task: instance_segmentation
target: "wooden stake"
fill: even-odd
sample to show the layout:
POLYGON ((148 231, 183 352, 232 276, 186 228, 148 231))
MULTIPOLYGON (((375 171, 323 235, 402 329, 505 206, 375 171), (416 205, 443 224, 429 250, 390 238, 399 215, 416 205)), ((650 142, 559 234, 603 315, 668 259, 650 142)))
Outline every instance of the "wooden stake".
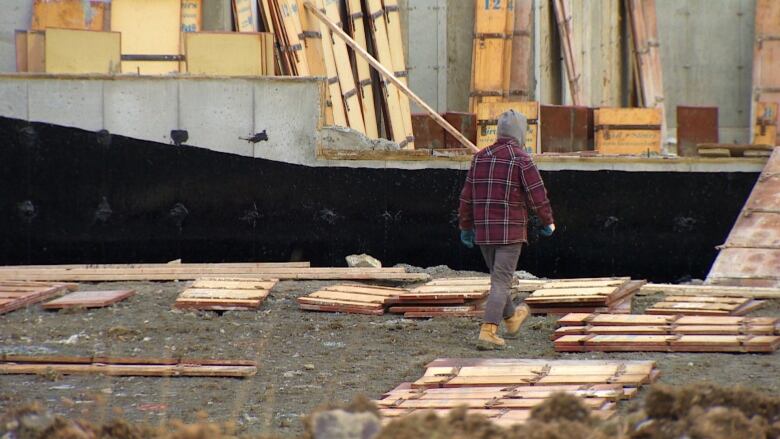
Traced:
POLYGON ((415 94, 405 85, 398 80, 391 71, 390 71, 361 47, 313 5, 309 1, 305 1, 305 6, 312 13, 336 35, 340 38, 355 51, 355 53, 366 59, 369 64, 388 81, 392 83, 420 107, 441 126, 467 148, 474 152, 478 152, 477 147, 451 125, 425 102, 415 94))

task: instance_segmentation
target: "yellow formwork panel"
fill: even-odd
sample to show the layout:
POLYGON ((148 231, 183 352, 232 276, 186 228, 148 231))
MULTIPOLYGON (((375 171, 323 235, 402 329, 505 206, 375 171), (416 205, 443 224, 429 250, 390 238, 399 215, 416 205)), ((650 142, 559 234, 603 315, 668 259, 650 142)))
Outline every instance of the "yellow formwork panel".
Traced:
MULTIPOLYGON (((122 33, 122 54, 145 55, 181 55, 180 29, 181 25, 181 0, 113 0, 111 4, 111 30, 122 33)), ((179 71, 179 61, 122 61, 122 73, 137 73, 149 75, 166 74, 179 71)))
POLYGON ((193 33, 185 33, 185 45, 188 73, 196 75, 251 76, 263 76, 266 69, 266 56, 273 56, 273 53, 267 54, 266 39, 271 35, 263 33, 213 33, 209 32, 193 33))
POLYGON ((539 104, 535 101, 529 101, 527 102, 484 102, 477 104, 477 121, 478 125, 477 134, 477 147, 481 149, 492 145, 497 139, 497 120, 500 114, 512 109, 524 115, 528 120, 528 129, 526 133, 525 146, 526 153, 537 153, 537 148, 538 126, 539 104))
POLYGON ((49 28, 45 32, 45 72, 60 74, 109 74, 120 73, 121 59, 121 37, 119 32, 101 32, 97 31, 49 28))

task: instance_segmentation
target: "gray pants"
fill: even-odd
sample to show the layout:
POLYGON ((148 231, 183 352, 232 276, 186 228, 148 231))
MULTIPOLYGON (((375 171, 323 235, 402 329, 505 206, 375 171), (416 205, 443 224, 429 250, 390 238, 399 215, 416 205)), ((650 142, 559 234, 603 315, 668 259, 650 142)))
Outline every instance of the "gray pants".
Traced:
POLYGON ((515 307, 511 297, 511 286, 513 277, 522 248, 522 243, 505 245, 480 245, 480 248, 491 275, 491 287, 485 310, 484 322, 498 325, 504 319, 511 317, 515 311, 515 307))

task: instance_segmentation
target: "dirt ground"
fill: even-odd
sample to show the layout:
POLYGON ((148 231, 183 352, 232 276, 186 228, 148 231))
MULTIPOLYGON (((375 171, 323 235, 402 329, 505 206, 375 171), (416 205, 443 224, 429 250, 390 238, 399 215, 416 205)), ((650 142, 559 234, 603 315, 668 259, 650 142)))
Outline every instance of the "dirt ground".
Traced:
MULTIPOLYGON (((82 284, 82 290, 134 288, 138 295, 106 309, 50 312, 35 306, 0 316, 0 353, 52 354, 253 359, 259 363, 257 376, 245 379, 215 378, 159 378, 80 376, 0 375, 0 412, 25 402, 40 401, 53 413, 100 422, 117 416, 153 424, 173 419, 194 421, 206 415, 216 422, 234 421, 239 432, 295 435, 302 431, 301 417, 324 403, 351 401, 358 393, 374 398, 404 381, 414 380, 423 374, 425 364, 438 357, 498 357, 568 359, 598 359, 602 358, 656 360, 662 373, 661 382, 676 385, 705 381, 725 385, 739 384, 780 395, 780 354, 762 355, 740 354, 593 353, 561 354, 554 352, 550 336, 556 320, 550 317, 530 317, 523 327, 523 338, 509 342, 508 350, 498 353, 476 351, 473 344, 480 322, 467 318, 442 318, 427 320, 405 320, 396 315, 374 316, 305 312, 299 310, 294 299, 332 282, 280 282, 258 312, 184 312, 172 309, 173 302, 186 283, 172 282, 164 283, 123 283, 82 284)), ((780 301, 774 301, 750 315, 780 315, 780 301)), ((661 297, 635 297, 634 310, 638 313, 661 297)), ((434 276, 453 275, 445 270, 434 270, 434 276)), ((620 410, 627 410, 632 402, 623 403, 620 410)))

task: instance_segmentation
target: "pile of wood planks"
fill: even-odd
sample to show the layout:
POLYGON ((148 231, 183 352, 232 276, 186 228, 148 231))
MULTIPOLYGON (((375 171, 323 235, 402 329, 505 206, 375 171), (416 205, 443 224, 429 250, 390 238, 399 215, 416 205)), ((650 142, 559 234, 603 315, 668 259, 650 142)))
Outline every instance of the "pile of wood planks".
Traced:
POLYGON ((396 288, 362 285, 344 284, 325 287, 315 292, 298 298, 299 307, 304 310, 376 315, 383 315, 387 306, 399 296, 405 294, 407 290, 396 288))
POLYGON ((47 302, 42 305, 42 309, 56 310, 70 308, 100 308, 109 306, 124 300, 136 294, 135 290, 111 290, 107 291, 79 291, 71 293, 57 299, 47 302))
POLYGON ((525 300, 532 314, 565 314, 573 312, 603 312, 627 314, 631 312, 631 304, 633 296, 646 281, 634 281, 627 278, 604 278, 602 279, 578 279, 556 280, 544 283, 525 300))
POLYGON ((772 317, 704 316, 658 315, 612 315, 573 313, 565 316, 558 321, 559 327, 553 335, 555 350, 561 352, 613 351, 620 352, 656 351, 661 352, 735 352, 770 353, 780 348, 780 319, 772 317))
POLYGON ((524 422, 529 418, 531 409, 556 392, 564 392, 582 397, 586 405, 594 410, 594 415, 606 419, 614 415, 616 401, 634 397, 641 386, 654 382, 660 374, 653 361, 606 361, 586 360, 580 361, 516 359, 437 359, 427 365, 425 375, 414 382, 403 383, 383 395, 376 403, 385 418, 391 419, 428 410, 444 416, 452 409, 462 406, 468 407, 470 413, 483 414, 497 424, 508 426, 524 422))
POLYGON ((78 287, 76 284, 64 283, 34 282, 32 281, 0 281, 0 314, 7 313, 29 305, 41 302, 50 298, 68 291, 75 291, 78 287))
POLYGON ((720 315, 741 316, 758 308, 764 304, 764 301, 741 297, 713 296, 677 295, 668 295, 662 301, 654 304, 645 310, 646 314, 673 314, 696 315, 720 315))
POLYGON ((394 299, 388 311, 392 313, 402 313, 405 318, 424 318, 442 316, 480 317, 484 315, 483 305, 490 289, 490 277, 464 277, 462 278, 442 278, 433 280, 421 286, 412 289, 394 299))
POLYGON ((96 374, 112 376, 202 377, 228 377, 241 378, 255 375, 257 371, 257 365, 255 361, 241 360, 221 360, 215 359, 201 360, 197 359, 159 358, 94 357, 66 356, 55 356, 51 355, 35 356, 0 354, 0 374, 44 374, 52 372, 67 375, 80 374, 96 374))
POLYGON ((311 268, 308 262, 293 262, 289 263, 231 263, 197 264, 178 263, 158 264, 92 265, 11 266, 0 267, 0 280, 74 281, 149 281, 194 280, 205 276, 227 278, 239 277, 260 278, 270 278, 282 280, 375 280, 405 282, 418 282, 430 280, 430 276, 424 273, 408 273, 402 268, 311 268))
POLYGON ((640 288, 639 295, 660 294, 694 295, 697 296, 715 296, 746 297, 760 299, 780 299, 780 288, 762 287, 729 286, 725 285, 694 285, 664 284, 648 283, 640 288))
POLYGON ((255 310, 260 307, 278 281, 277 279, 231 278, 200 278, 195 281, 179 295, 174 304, 175 308, 183 309, 212 310, 220 311, 229 310, 255 310))

